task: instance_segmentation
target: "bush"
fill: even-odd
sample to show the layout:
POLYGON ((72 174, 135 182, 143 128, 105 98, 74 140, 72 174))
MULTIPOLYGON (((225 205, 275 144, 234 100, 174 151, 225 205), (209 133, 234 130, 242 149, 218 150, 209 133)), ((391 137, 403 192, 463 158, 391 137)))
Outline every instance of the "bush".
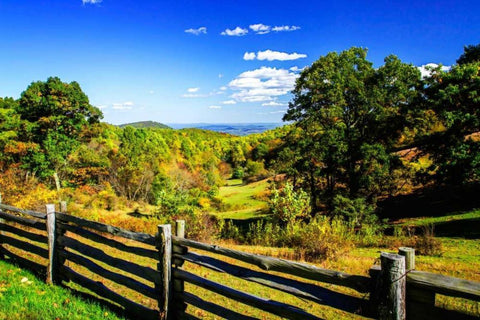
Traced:
POLYGON ((233 171, 232 175, 232 179, 243 179, 245 175, 243 168, 239 167, 236 167, 233 171))
POLYGON ((226 220, 220 220, 219 223, 219 234, 222 239, 233 239, 240 242, 244 239, 238 227, 234 225, 232 221, 231 220, 227 220, 226 224, 224 221, 226 220))
POLYGON ((269 208, 273 215, 274 220, 283 226, 292 224, 296 221, 304 218, 311 212, 310 200, 307 194, 302 190, 295 191, 290 183, 287 183, 283 189, 279 190, 273 187, 270 198, 268 202, 269 208))
POLYGON ((333 200, 333 209, 332 214, 336 217, 341 217, 350 222, 355 226, 359 227, 364 223, 371 224, 376 223, 378 219, 374 213, 375 208, 374 205, 368 204, 365 198, 359 198, 351 199, 347 197, 340 195, 336 195, 333 200))
POLYGON ((437 256, 441 256, 443 253, 442 243, 434 237, 434 229, 433 225, 428 225, 423 227, 423 232, 421 236, 416 238, 416 242, 414 245, 416 252, 420 255, 437 256))
POLYGON ((341 219, 331 219, 325 216, 321 216, 314 219, 307 223, 299 221, 283 226, 271 221, 260 220, 249 225, 245 237, 243 237, 239 229, 230 221, 222 227, 221 237, 243 241, 248 244, 253 245, 280 247, 288 247, 294 249, 295 252, 294 259, 303 259, 307 261, 317 261, 327 259, 335 259, 355 246, 353 240, 355 236, 353 230, 348 223, 341 219))

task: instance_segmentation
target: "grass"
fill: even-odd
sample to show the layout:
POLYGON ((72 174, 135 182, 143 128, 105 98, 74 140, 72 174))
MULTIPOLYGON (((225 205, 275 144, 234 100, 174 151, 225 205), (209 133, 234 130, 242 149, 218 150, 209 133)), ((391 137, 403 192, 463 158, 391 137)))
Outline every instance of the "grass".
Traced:
MULTIPOLYGON (((2 296, 11 296, 10 292, 5 291, 4 287, 19 287, 23 290, 32 290, 31 294, 22 292, 15 302, 8 302, 9 308, 0 304, 0 319, 68 319, 100 319, 92 309, 73 306, 73 299, 65 295, 56 296, 51 290, 61 288, 44 285, 41 281, 36 281, 29 273, 20 270, 9 272, 10 266, 7 271, 0 269, 0 273, 8 278, 2 279, 2 285, 0 303, 5 303, 2 296), (42 297, 41 306, 30 305, 30 301, 37 300, 40 293, 42 297), (93 315, 86 315, 84 309, 92 311, 93 315), (23 276, 29 279, 22 283, 23 276), (40 309, 45 309, 44 313, 38 313, 40 309), (10 318, 4 317, 11 314, 15 316, 10 318), (37 313, 41 315, 36 318, 37 313), (42 287, 37 288, 37 284, 42 287)), ((480 242, 475 240, 461 239, 441 238, 445 253, 439 257, 417 256, 417 269, 473 280, 480 281, 480 242)), ((358 315, 347 313, 334 308, 318 305, 314 303, 246 281, 185 262, 184 269, 206 278, 255 295, 270 299, 295 305, 321 318, 330 319, 366 319, 358 315)), ((355 248, 335 260, 328 260, 315 264, 319 267, 346 272, 351 274, 368 275, 368 270, 376 261, 382 251, 396 251, 396 248, 368 247, 370 248, 355 248)), ((278 319, 272 315, 247 306, 190 284, 186 284, 186 290, 204 299, 232 309, 240 313, 263 319, 278 319)), ((133 300, 152 308, 156 307, 156 302, 134 293, 129 289, 102 278, 68 261, 68 265, 96 281, 100 281, 117 292, 133 300)), ((278 248, 255 246, 243 246, 225 243, 219 243, 220 245, 243 251, 288 259, 296 255, 294 250, 289 248, 278 248)), ((480 303, 444 297, 438 297, 438 303, 447 308, 465 310, 480 317, 480 303)), ((93 245, 114 256, 155 268, 155 261, 130 254, 102 245, 97 245, 86 239, 82 239, 83 242, 93 245)), ((302 280, 324 286, 329 289, 367 299, 368 297, 346 288, 302 280)), ((203 319, 219 319, 202 310, 189 306, 187 312, 203 319)), ((226 257, 215 256, 225 261, 251 268, 256 268, 226 257)), ((109 310, 98 313, 102 319, 117 319, 104 316, 106 311, 110 316, 109 310)), ((129 244, 133 241, 122 239, 129 244)), ((117 269, 113 272, 124 273, 117 269)), ((107 267, 104 263, 100 265, 107 267)), ((75 289, 80 290, 76 285, 75 289)))
POLYGON ((401 219, 396 222, 401 225, 416 226, 435 225, 433 224, 445 223, 454 221, 465 220, 476 219, 480 219, 480 210, 472 210, 474 211, 459 213, 451 214, 443 216, 433 217, 423 217, 417 218, 401 219))
MULTIPOLYGON (((417 256, 417 269, 480 282, 480 241, 460 238, 442 237, 443 253, 439 256, 417 256)), ((360 316, 317 304, 243 280, 194 265, 186 262, 183 269, 206 278, 258 296, 295 305, 321 318, 330 319, 365 319, 360 316)), ((23 285, 22 289, 29 289, 29 285, 19 282, 18 277, 2 280, 0 290, 0 319, 64 319, 81 319, 85 318, 98 319, 95 315, 86 315, 81 307, 70 307, 71 298, 47 298, 42 308, 50 311, 36 318, 38 307, 23 303, 21 308, 17 307, 23 296, 16 302, 9 303, 14 306, 7 310, 2 304, 5 296, 4 286, 23 285), (51 314, 51 312, 59 312, 63 308, 73 312, 65 314, 51 314), (4 316, 11 314, 15 316, 9 318, 4 316), (65 299, 69 308, 64 307, 65 299)), ((377 260, 381 251, 396 252, 396 247, 404 244, 397 238, 391 248, 379 247, 366 247, 353 249, 335 260, 327 260, 315 264, 320 267, 360 275, 368 275, 368 270, 377 260)), ((229 180, 229 184, 220 191, 225 202, 233 206, 251 205, 266 206, 265 202, 258 199, 268 184, 265 180, 244 186, 240 180, 229 180)), ((187 283, 186 290, 200 297, 244 314, 263 319, 278 319, 272 315, 247 306, 187 283)), ((71 262, 66 262, 70 267, 96 281, 101 281, 112 290, 148 307, 155 308, 156 302, 113 282, 106 280, 71 262)), ((288 259, 295 257, 295 250, 288 248, 276 248, 256 246, 242 246, 224 242, 220 245, 243 251, 288 259)), ((445 308, 466 311, 476 316, 480 316, 480 302, 437 296, 437 304, 445 308)), ((81 239, 81 241, 97 247, 109 254, 126 260, 156 268, 156 261, 129 254, 101 245, 97 245, 86 239, 81 239)), ((477 211, 436 218, 439 223, 444 222, 477 219, 480 214, 477 211)), ((206 312, 189 306, 187 312, 203 319, 217 319, 219 318, 206 312)), ((350 289, 313 282, 333 290, 368 299, 368 296, 361 295, 350 289)), ((135 276, 129 275, 116 268, 95 261, 104 267, 116 272, 127 275, 148 285, 153 285, 135 276)), ((411 222, 431 224, 431 218, 405 220, 401 222, 407 225, 411 222)), ((223 212, 240 220, 243 213, 238 210, 223 212)), ((216 256, 222 260, 247 267, 255 268, 225 257, 216 256)), ((33 292, 47 292, 43 295, 52 295, 44 289, 37 289, 33 292)), ((27 302, 36 298, 26 294, 27 302)), ((72 285, 74 289, 82 291, 80 287, 72 285)), ((102 319, 111 319, 100 313, 102 319)), ((30 276, 26 276, 27 281, 32 281, 30 276)), ((130 243, 130 240, 118 239, 130 243)), ((7 273, 0 269, 1 274, 7 273)))
POLYGON ((225 186, 221 187, 219 191, 219 197, 229 210, 221 212, 214 213, 218 218, 227 219, 245 220, 265 216, 268 206, 266 201, 262 199, 262 195, 268 188, 268 184, 267 179, 244 185, 241 179, 230 179, 225 186))
POLYGON ((81 299, 73 295, 69 290, 56 286, 47 285, 30 273, 4 261, 0 261, 0 320, 15 319, 84 319, 122 319, 108 310, 93 302, 81 299))

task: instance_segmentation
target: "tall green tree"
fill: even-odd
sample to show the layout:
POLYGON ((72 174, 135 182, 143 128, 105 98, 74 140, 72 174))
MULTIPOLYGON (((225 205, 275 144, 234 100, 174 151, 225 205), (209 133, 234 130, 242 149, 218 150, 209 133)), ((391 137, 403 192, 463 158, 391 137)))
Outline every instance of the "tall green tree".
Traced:
POLYGON ((433 70, 431 76, 427 78, 424 93, 426 110, 435 114, 435 116, 442 125, 441 129, 427 136, 422 143, 422 150, 431 156, 433 163, 429 170, 435 172, 434 176, 438 182, 457 185, 480 180, 480 143, 477 135, 480 130, 480 61, 475 61, 468 63, 460 63, 452 67, 450 71, 433 70))
POLYGON ((38 145, 38 152, 31 155, 27 164, 30 170, 42 177, 54 176, 58 188, 59 186, 59 174, 65 171, 68 157, 79 145, 82 131, 88 126, 99 121, 103 116, 101 111, 90 104, 87 96, 82 90, 77 82, 64 83, 57 77, 49 77, 46 82, 40 81, 34 82, 22 93, 17 105, 17 112, 23 122, 20 139, 26 142, 31 142, 38 145))
POLYGON ((367 49, 353 47, 340 53, 333 52, 323 56, 303 71, 297 81, 293 92, 294 97, 284 118, 285 121, 294 121, 302 131, 298 139, 291 144, 290 148, 297 147, 299 160, 298 170, 302 171, 308 178, 303 180, 309 187, 312 198, 312 207, 316 207, 316 195, 317 191, 329 205, 336 194, 343 193, 352 198, 365 197, 371 201, 382 191, 382 187, 390 182, 390 173, 396 163, 396 157, 390 151, 398 141, 407 123, 407 116, 410 107, 417 95, 420 84, 420 73, 414 66, 403 63, 395 56, 385 57, 385 64, 379 68, 375 68, 366 58, 367 49))

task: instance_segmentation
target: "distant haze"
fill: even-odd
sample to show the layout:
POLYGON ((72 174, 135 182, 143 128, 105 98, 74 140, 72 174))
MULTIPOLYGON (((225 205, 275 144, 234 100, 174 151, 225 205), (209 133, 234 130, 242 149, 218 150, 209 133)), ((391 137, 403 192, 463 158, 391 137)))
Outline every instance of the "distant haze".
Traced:
POLYGON ((286 123, 228 123, 222 124, 214 123, 216 124, 202 123, 189 123, 187 124, 168 124, 169 127, 176 129, 191 128, 195 128, 225 133, 241 136, 257 133, 261 133, 281 126, 286 123))

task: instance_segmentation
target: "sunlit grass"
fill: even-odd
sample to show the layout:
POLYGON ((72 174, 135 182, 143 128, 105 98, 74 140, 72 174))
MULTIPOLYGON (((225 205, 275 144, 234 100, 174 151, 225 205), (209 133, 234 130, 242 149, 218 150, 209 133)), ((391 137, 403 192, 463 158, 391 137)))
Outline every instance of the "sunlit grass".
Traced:
POLYGON ((214 213, 217 217, 225 219, 240 219, 240 220, 260 217, 266 215, 268 206, 266 201, 261 199, 261 194, 267 190, 268 186, 267 180, 263 180, 256 182, 244 185, 241 179, 232 179, 227 181, 226 185, 220 188, 219 193, 219 197, 230 209, 224 212, 220 212, 214 213))
POLYGON ((94 302, 83 300, 73 295, 69 290, 56 286, 48 285, 30 273, 4 261, 0 261, 0 319, 4 320, 31 319, 121 319, 115 314, 94 302))

